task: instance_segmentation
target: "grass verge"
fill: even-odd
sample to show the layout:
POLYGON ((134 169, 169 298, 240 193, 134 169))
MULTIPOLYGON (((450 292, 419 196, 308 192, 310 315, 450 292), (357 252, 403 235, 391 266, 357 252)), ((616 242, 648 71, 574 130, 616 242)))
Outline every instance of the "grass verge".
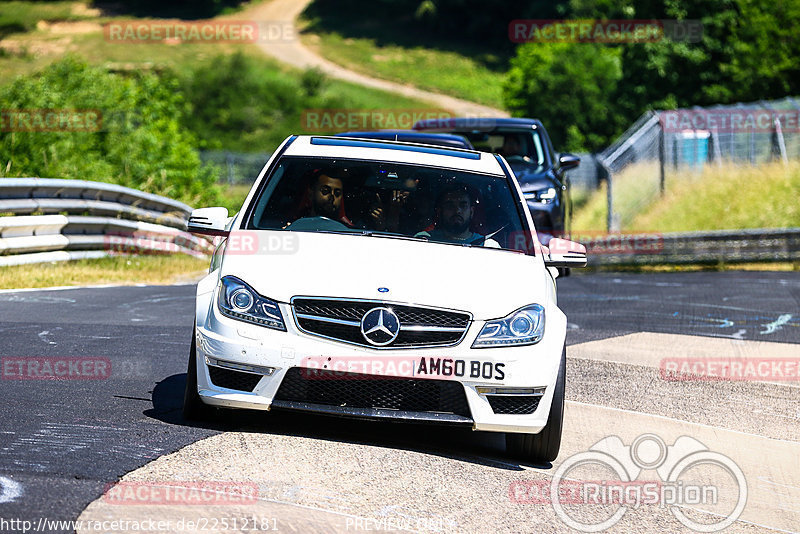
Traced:
MULTIPOLYGON (((658 171, 655 163, 633 164, 613 178, 614 210, 619 216, 621 230, 631 232, 678 232, 735 229, 800 227, 800 161, 787 164, 775 163, 758 166, 725 165, 721 166, 707 165, 701 173, 668 173, 666 177, 666 190, 663 196, 658 196, 658 171)), ((604 183, 575 214, 573 225, 575 231, 605 231, 607 218, 607 197, 604 183)))
POLYGON ((364 74, 397 82, 503 109, 502 87, 510 59, 514 53, 514 45, 506 40, 492 42, 473 38, 462 32, 444 32, 435 29, 415 14, 391 2, 374 2, 369 6, 370 16, 364 16, 364 7, 359 3, 330 0, 315 0, 307 6, 298 23, 301 38, 304 44, 330 61, 364 74))
POLYGON ((246 185, 239 184, 235 185, 221 185, 223 202, 222 206, 227 208, 230 216, 232 216, 240 210, 247 195, 252 187, 250 184, 246 185))
POLYGON ((400 83, 409 84, 424 89, 503 109, 502 89, 505 73, 489 70, 479 62, 455 52, 430 49, 421 47, 407 48, 392 44, 378 44, 373 39, 344 37, 336 33, 323 33, 313 34, 303 33, 300 37, 307 46, 330 61, 360 73, 400 83))
POLYGON ((0 271, 0 289, 27 288, 113 284, 131 285, 141 283, 161 285, 192 281, 200 278, 208 270, 209 260, 181 254, 169 255, 113 256, 103 258, 3 267, 0 271))

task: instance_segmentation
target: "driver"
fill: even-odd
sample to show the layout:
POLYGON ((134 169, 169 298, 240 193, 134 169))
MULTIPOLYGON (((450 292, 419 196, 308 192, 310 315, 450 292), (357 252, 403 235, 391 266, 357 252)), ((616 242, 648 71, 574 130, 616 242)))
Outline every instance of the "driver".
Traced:
POLYGON ((302 201, 299 210, 303 215, 287 225, 283 229, 300 230, 339 230, 352 227, 352 223, 345 214, 343 203, 343 178, 338 175, 334 169, 328 168, 314 170, 311 174, 306 195, 302 201))
POLYGON ((499 248, 499 244, 494 240, 486 238, 482 235, 474 232, 470 229, 475 210, 475 206, 468 188, 462 185, 449 187, 442 192, 437 200, 436 207, 437 222, 435 228, 429 232, 425 231, 417 233, 416 237, 427 237, 432 240, 499 248))
POLYGON ((315 173, 316 175, 309 185, 309 190, 311 201, 311 207, 309 216, 320 216, 335 220, 340 220, 343 194, 343 182, 340 177, 332 176, 333 173, 328 169, 321 169, 315 173))
POLYGON ((503 143, 500 153, 506 158, 513 157, 524 157, 521 140, 518 135, 505 135, 503 143))

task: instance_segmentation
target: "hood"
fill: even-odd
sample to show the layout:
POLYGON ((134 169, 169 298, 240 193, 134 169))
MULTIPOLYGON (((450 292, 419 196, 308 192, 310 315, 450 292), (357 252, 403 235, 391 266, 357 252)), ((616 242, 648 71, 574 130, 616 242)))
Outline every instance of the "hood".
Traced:
POLYGON ((523 163, 515 163, 510 165, 523 191, 536 190, 553 186, 553 175, 545 168, 540 166, 523 163))
POLYGON ((293 296, 309 296, 372 299, 468 311, 478 320, 500 318, 523 306, 533 303, 545 303, 547 292, 544 267, 541 258, 503 250, 466 247, 383 237, 276 231, 232 232, 229 239, 232 244, 238 233, 253 236, 260 243, 293 241, 294 245, 274 252, 246 253, 236 252, 231 245, 225 253, 221 274, 236 276, 249 284, 262 296, 288 303, 293 296), (379 292, 377 288, 388 288, 389 292, 379 292))

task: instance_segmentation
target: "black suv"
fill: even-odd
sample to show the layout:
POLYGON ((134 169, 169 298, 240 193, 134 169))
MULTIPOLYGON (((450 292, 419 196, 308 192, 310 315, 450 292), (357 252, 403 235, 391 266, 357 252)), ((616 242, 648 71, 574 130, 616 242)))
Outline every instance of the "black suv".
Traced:
POLYGON ((414 127, 416 131, 453 133, 466 137, 477 150, 500 154, 507 160, 517 178, 539 234, 548 234, 569 239, 572 212, 568 178, 564 172, 579 165, 581 158, 569 153, 557 154, 542 123, 536 119, 518 118, 456 118, 441 120, 435 119, 416 122, 414 127))

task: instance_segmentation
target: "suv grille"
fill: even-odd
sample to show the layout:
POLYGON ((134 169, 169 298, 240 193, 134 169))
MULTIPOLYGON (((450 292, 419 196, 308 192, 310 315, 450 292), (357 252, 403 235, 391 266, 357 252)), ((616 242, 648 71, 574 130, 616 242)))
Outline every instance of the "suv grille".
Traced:
POLYGON ((388 307, 396 314, 400 324, 400 330, 395 340, 387 346, 374 348, 403 348, 455 345, 461 340, 470 324, 471 318, 470 313, 394 304, 381 301, 362 301, 358 300, 295 298, 292 302, 296 323, 301 330, 307 333, 363 346, 374 347, 361 335, 360 324, 363 316, 374 307, 388 307))
POLYGON ((338 407, 399 410, 413 412, 436 412, 471 417, 463 386, 459 383, 454 381, 400 378, 389 378, 382 376, 317 370, 295 367, 288 370, 274 399, 276 401, 291 401, 338 407))

